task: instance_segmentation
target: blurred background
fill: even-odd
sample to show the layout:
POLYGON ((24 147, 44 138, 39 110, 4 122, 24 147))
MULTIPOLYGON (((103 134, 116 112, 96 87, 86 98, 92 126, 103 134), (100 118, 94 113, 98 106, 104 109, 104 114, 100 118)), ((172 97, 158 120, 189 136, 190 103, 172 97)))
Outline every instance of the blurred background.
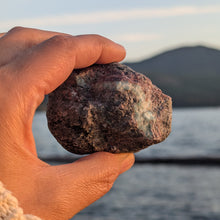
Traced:
MULTIPOLYGON (((36 1, 30 0, 1 0, 0 17, 0 32, 6 32, 14 26, 23 26, 68 33, 75 35, 93 33, 105 36, 125 46, 127 52, 127 56, 124 61, 127 65, 149 77, 156 85, 173 98, 173 115, 172 132, 165 142, 152 146, 136 154, 136 163, 132 169, 119 177, 112 189, 108 194, 75 216, 76 220, 120 220, 124 219, 129 220, 216 220, 220 219, 220 87, 220 0, 204 0, 196 1, 184 0, 180 1, 168 0, 145 1, 141 0, 113 0, 109 1, 93 0, 70 1, 40 0, 36 1)), ((33 129, 39 156, 46 161, 52 164, 70 162, 79 157, 67 152, 60 146, 48 131, 44 103, 35 115, 33 129)))

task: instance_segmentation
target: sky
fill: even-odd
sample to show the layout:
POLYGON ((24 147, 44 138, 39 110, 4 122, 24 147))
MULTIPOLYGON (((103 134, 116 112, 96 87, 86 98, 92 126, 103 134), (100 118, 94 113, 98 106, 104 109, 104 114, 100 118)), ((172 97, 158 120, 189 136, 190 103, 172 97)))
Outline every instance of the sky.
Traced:
POLYGON ((184 46, 191 46, 202 45, 214 48, 220 49, 220 0, 183 0, 179 1, 175 0, 156 0, 152 1, 144 0, 113 0, 109 1, 99 0, 36 0, 0 0, 0 32, 6 32, 15 26, 21 26, 41 29, 62 32, 74 35, 87 34, 99 34, 109 38, 121 44, 125 47, 127 52, 126 61, 139 61, 150 57, 164 51, 184 46))

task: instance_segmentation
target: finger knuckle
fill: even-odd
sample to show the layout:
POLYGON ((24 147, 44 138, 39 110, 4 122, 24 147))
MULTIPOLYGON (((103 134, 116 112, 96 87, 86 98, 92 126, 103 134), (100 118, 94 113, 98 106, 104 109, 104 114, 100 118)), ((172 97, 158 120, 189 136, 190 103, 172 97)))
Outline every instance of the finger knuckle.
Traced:
POLYGON ((106 38, 98 34, 91 34, 91 37, 94 38, 95 42, 96 42, 97 46, 101 46, 106 43, 106 38))
POLYGON ((95 37, 93 38, 103 39, 103 36, 102 36, 98 34, 91 34, 91 36, 95 37))
POLYGON ((102 178, 100 178, 100 185, 99 190, 104 194, 108 192, 112 187, 118 175, 118 169, 114 168, 110 168, 106 170, 102 173, 102 178))
POLYGON ((25 28, 21 26, 16 26, 12 28, 7 32, 10 33, 18 33, 19 31, 19 33, 24 31, 28 28, 25 28))
POLYGON ((59 47, 69 47, 71 39, 72 39, 72 37, 67 35, 56 35, 54 36, 50 39, 50 41, 53 45, 54 44, 59 47))

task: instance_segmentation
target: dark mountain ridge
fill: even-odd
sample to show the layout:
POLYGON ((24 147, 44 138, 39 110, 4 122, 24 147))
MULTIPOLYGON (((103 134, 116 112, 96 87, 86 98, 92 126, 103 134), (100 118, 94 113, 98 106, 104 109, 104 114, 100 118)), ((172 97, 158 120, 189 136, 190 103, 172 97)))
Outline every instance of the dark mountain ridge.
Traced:
POLYGON ((192 47, 182 47, 162 53, 149 59, 134 63, 124 63, 133 69, 144 74, 150 78, 152 82, 173 98, 174 107, 201 106, 216 106, 220 105, 220 50, 210 48, 203 46, 196 46, 192 47))
MULTIPOLYGON (((169 95, 173 98, 173 107, 189 107, 212 106, 220 106, 220 50, 210 48, 203 46, 195 46, 193 47, 183 47, 167 51, 148 59, 138 62, 124 63, 136 71, 144 74, 151 79, 153 83, 159 87, 165 93, 169 95)), ((46 98, 39 108, 39 110, 46 110, 46 98)))

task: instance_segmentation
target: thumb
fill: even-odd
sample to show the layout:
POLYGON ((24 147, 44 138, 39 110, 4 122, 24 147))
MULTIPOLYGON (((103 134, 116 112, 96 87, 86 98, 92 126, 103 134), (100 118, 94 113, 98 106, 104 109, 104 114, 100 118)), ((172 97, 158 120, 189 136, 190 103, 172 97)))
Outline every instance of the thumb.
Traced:
POLYGON ((119 175, 129 169, 130 169, 134 162, 134 156, 132 153, 114 154, 109 153, 105 152, 99 152, 88 156, 81 159, 71 164, 67 164, 53 167, 50 168, 55 168, 56 170, 57 181, 55 181, 56 187, 56 195, 58 207, 60 207, 60 211, 55 213, 63 214, 61 216, 66 216, 68 219, 92 203, 100 198, 108 192, 111 188, 114 182, 119 175))

